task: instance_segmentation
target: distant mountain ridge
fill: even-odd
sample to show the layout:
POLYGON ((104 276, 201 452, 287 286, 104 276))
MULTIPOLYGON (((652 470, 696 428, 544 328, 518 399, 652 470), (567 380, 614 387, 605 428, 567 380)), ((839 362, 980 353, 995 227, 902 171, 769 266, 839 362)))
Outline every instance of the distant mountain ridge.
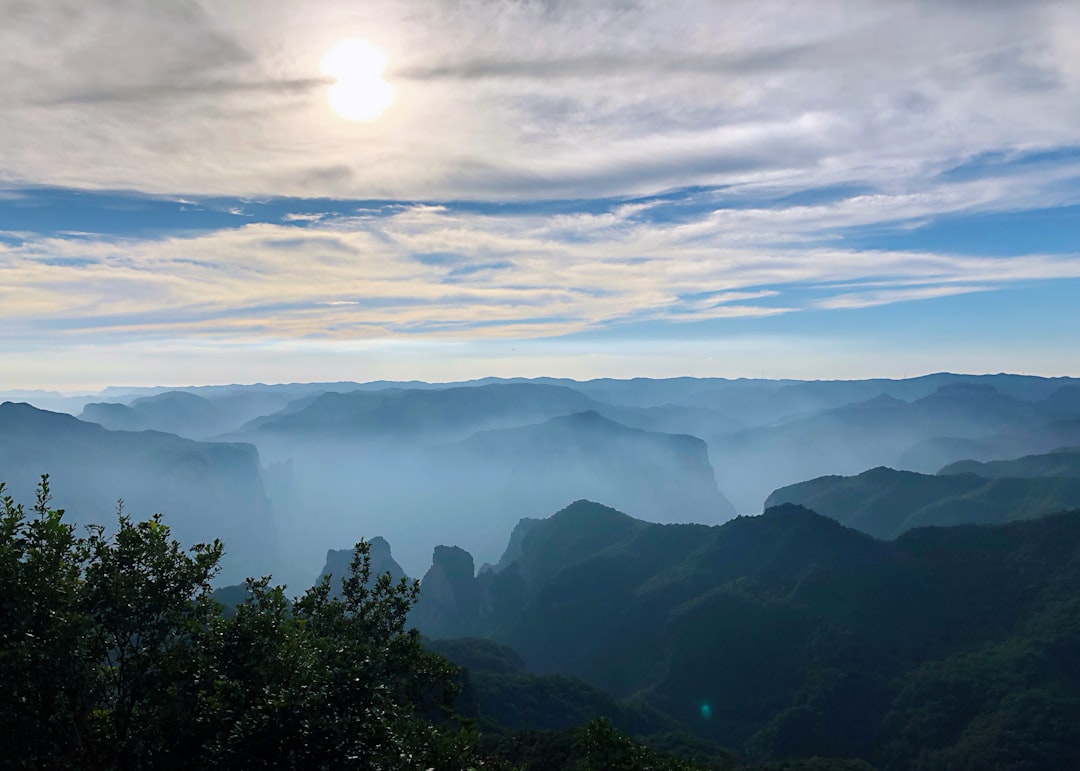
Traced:
POLYGON ((986 381, 947 383, 929 394, 910 402, 882 393, 876 397, 780 422, 771 426, 749 428, 709 440, 719 484, 742 512, 757 509, 754 499, 764 500, 770 490, 823 475, 856 474, 870 467, 881 466, 926 471, 969 456, 988 443, 994 443, 995 453, 1020 454, 1009 450, 1043 442, 1059 447, 1070 435, 1067 424, 1062 422, 1060 409, 1051 409, 1042 402, 1025 401, 1001 393, 986 381))
POLYGON ((467 534, 465 546, 490 563, 498 557, 508 529, 521 518, 542 514, 583 497, 603 499, 648 519, 720 522, 736 513, 716 483, 706 443, 695 436, 629 427, 610 418, 605 412, 662 424, 711 415, 707 410, 610 407, 567 387, 533 383, 501 383, 457 388, 334 393, 296 399, 286 409, 248 424, 229 436, 256 443, 264 460, 286 470, 289 499, 283 508, 292 522, 290 540, 313 562, 326 546, 311 542, 304 509, 326 512, 324 531, 334 544, 377 523, 407 570, 421 571, 433 543, 467 534))
POLYGON ((238 430, 241 436, 267 432, 298 438, 326 438, 338 440, 358 440, 374 438, 402 439, 422 434, 445 440, 460 439, 478 430, 509 425, 520 425, 594 407, 596 402, 584 395, 565 387, 530 384, 499 384, 446 389, 392 390, 375 392, 361 391, 322 394, 301 409, 262 418, 238 430))
POLYGON ((176 537, 189 544, 220 537, 226 544, 223 581, 238 581, 266 566, 268 557, 273 561, 278 549, 275 521, 263 484, 257 450, 250 445, 202 443, 155 431, 130 432, 112 431, 64 414, 41 411, 27 404, 5 402, 0 407, 0 479, 17 500, 33 500, 33 490, 41 473, 49 473, 57 505, 68 510, 83 523, 114 523, 117 500, 123 497, 125 512, 141 518, 160 511, 176 537))
MULTIPOLYGON (((285 394, 296 397, 332 392, 403 390, 440 390, 505 383, 531 383, 567 387, 613 406, 649 407, 671 405, 712 408, 762 424, 792 416, 867 400, 883 392, 910 403, 952 382, 983 382, 1010 396, 1030 403, 1048 399, 1056 389, 1080 387, 1079 378, 1058 377, 1052 378, 1011 374, 979 375, 936 373, 917 377, 900 379, 878 378, 855 380, 778 380, 743 378, 700 378, 688 377, 572 380, 568 378, 485 378, 440 382, 397 380, 223 384, 219 386, 130 387, 113 385, 97 393, 97 401, 128 403, 136 398, 174 391, 193 393, 217 401, 220 397, 248 394, 285 394)), ((93 395, 68 396, 46 391, 0 391, 0 398, 52 400, 48 409, 58 409, 67 399, 80 410, 83 404, 95 401, 93 395)))
POLYGON ((1040 477, 1080 477, 1080 447, 1060 448, 1049 453, 1029 455, 1015 459, 983 462, 968 460, 952 463, 939 470, 938 474, 975 474, 979 476, 992 478, 1009 477, 1021 478, 1040 477))
POLYGON ((716 485, 705 442, 694 436, 667 434, 626 427, 592 410, 553 418, 543 423, 507 429, 480 431, 458 445, 489 468, 505 469, 506 478, 528 479, 528 486, 537 508, 554 508, 576 498, 597 499, 634 512, 637 516, 654 521, 671 521, 672 516, 687 521, 723 522, 736 514, 735 510, 716 485))
POLYGON ((113 403, 84 404, 87 398, 45 393, 27 396, 54 401, 111 429, 164 431, 196 440, 254 443, 265 466, 265 487, 272 499, 279 528, 290 545, 292 576, 310 575, 330 546, 389 521, 399 560, 415 572, 422 572, 432 544, 474 530, 467 547, 483 561, 496 562, 506 529, 521 517, 537 517, 579 498, 597 499, 646 520, 717 522, 737 511, 755 514, 776 488, 826 475, 853 475, 880 465, 928 474, 958 460, 993 461, 1080 444, 1080 379, 937 373, 916 378, 822 381, 698 378, 635 379, 489 378, 451 383, 392 381, 262 384, 164 388, 109 388, 99 396, 113 403), (626 429, 607 428, 597 415, 626 429), (629 429, 651 432, 644 439, 629 429), (592 414, 593 423, 573 415, 592 414))
POLYGON ((928 475, 879 467, 854 476, 826 476, 778 489, 766 500, 766 508, 786 504, 801 505, 877 538, 890 539, 916 527, 968 524, 995 524, 1020 519, 1029 519, 1064 510, 1080 508, 1080 477, 987 478, 970 473, 928 475))
POLYGON ((137 399, 127 405, 122 404, 96 403, 87 405, 79 417, 83 420, 97 423, 113 430, 137 431, 150 429, 192 438, 196 436, 209 436, 222 432, 217 429, 225 417, 222 412, 213 402, 191 393, 173 391, 154 396, 137 399))
POLYGON ((127 404, 104 402, 86 404, 79 416, 82 420, 96 423, 113 430, 156 430, 194 439, 208 439, 230 432, 260 416, 280 412, 294 399, 295 395, 276 392, 246 393, 242 395, 225 395, 212 399, 187 391, 166 391, 154 395, 137 398, 127 404))

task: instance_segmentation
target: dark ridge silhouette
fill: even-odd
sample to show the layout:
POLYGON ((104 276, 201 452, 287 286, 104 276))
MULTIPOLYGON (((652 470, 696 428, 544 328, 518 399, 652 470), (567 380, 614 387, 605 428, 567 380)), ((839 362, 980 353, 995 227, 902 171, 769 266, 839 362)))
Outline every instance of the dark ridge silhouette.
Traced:
MULTIPOLYGON (((393 558, 390 545, 383 537, 376 536, 369 539, 372 583, 382 574, 389 573, 392 580, 396 583, 407 576, 401 567, 393 558)), ((325 564, 319 575, 319 580, 326 576, 331 578, 331 596, 341 596, 342 579, 349 574, 354 554, 352 549, 336 550, 332 549, 327 551, 325 564)))

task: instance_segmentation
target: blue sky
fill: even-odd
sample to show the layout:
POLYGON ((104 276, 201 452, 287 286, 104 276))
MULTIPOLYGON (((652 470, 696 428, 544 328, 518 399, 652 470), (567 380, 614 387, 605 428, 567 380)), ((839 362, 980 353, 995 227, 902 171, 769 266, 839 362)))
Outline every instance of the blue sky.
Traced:
POLYGON ((1080 374, 1080 135, 1080 9, 1066 2, 841 2, 682 2, 473 0, 346 3, 229 2, 94 0, 77 4, 14 5, 0 34, 0 120, 6 132, 0 155, 0 389, 343 379, 457 379, 487 375, 860 377, 911 375, 946 370, 1080 374), (330 109, 320 58, 349 37, 383 49, 395 101, 373 121, 346 121, 330 109))

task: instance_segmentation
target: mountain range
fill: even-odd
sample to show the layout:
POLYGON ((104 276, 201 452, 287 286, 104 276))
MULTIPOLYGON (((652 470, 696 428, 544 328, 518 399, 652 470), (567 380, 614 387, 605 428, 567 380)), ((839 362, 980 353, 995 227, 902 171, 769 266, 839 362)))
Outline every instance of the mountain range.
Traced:
POLYGON ((882 768, 1066 768, 1080 763, 1080 667, 1080 510, 1005 525, 914 529, 891 541, 876 540, 802 507, 788 504, 718 526, 649 524, 595 503, 581 501, 532 525, 521 540, 519 556, 501 570, 471 575, 471 559, 464 551, 441 547, 423 583, 417 619, 427 635, 484 636, 515 650, 531 674, 574 677, 613 696, 671 719, 703 739, 759 759, 818 757, 862 759, 882 768))
POLYGON ((1016 478, 1045 477, 1068 478, 1080 478, 1080 448, 1072 448, 1064 447, 1048 453, 1029 455, 1014 459, 984 462, 969 460, 952 463, 941 469, 938 474, 962 474, 969 473, 984 477, 995 478, 1011 477, 1016 478))
MULTIPOLYGON (((38 475, 49 472, 56 504, 74 513, 76 524, 110 523, 118 497, 136 518, 158 511, 186 544, 221 536, 227 545, 223 583, 271 573, 304 587, 321 563, 336 592, 353 556, 343 547, 369 534, 374 569, 397 578, 422 575, 420 600, 410 617, 433 649, 464 665, 461 713, 500 730, 558 731, 602 714, 627 733, 698 750, 727 769, 726 748, 757 762, 824 757, 822 769, 847 761, 885 769, 1080 768, 1080 395, 1078 380, 1007 375, 968 376, 944 373, 911 379, 850 381, 486 379, 467 383, 332 383, 109 390, 93 397, 40 396, 53 406, 79 412, 81 419, 16 403, 0 404, 0 477, 18 500, 31 501, 38 475)), ((244 601, 246 589, 232 585, 217 595, 231 604, 244 601)))
MULTIPOLYGON (((574 381, 560 378, 493 378, 442 384, 407 381, 263 384, 147 389, 120 387, 74 398, 40 391, 19 396, 76 412, 83 421, 122 431, 157 431, 213 444, 245 444, 257 448, 264 496, 270 498, 279 535, 290 545, 274 571, 305 581, 327 550, 365 532, 385 532, 409 572, 423 572, 434 543, 457 541, 484 562, 497 562, 506 532, 521 518, 537 518, 580 498, 603 501, 633 516, 654 521, 720 523, 737 512, 758 513, 772 491, 821 476, 856 475, 879 465, 927 474, 959 461, 993 462, 1080 444, 1080 381, 1066 378, 941 373, 903 380, 815 381, 691 378, 574 381)), ((14 473, 0 466, 0 476, 15 484, 14 473)))
MULTIPOLYGON (((1037 517, 1054 512, 1080 508, 1080 476, 985 476, 975 472, 928 475, 879 467, 851 477, 827 476, 785 487, 773 492, 766 501, 767 507, 790 503, 803 505, 846 525, 879 538, 893 538, 912 528, 931 525, 942 526, 971 523, 990 524, 1037 517)), ((968 464, 956 464, 963 469, 968 464)))
POLYGON ((711 457, 717 470, 719 484, 740 511, 755 511, 771 490, 821 475, 854 474, 879 465, 918 471, 932 471, 948 463, 964 459, 990 460, 1053 449, 1063 445, 1080 443, 1080 421, 1055 400, 1025 401, 1002 393, 987 383, 960 382, 946 384, 929 394, 909 402, 884 393, 873 398, 806 415, 796 416, 772 425, 745 429, 709 440, 711 457))
POLYGON ((279 541, 271 504, 265 492, 258 454, 252 445, 198 442, 155 431, 112 431, 67 415, 39 410, 27 404, 6 402, 0 405, 0 477, 15 500, 32 501, 40 475, 49 474, 55 506, 69 510, 77 524, 114 522, 119 499, 123 499, 123 510, 137 519, 161 512, 177 537, 188 545, 220 538, 227 544, 222 580, 239 580, 278 562, 279 541))

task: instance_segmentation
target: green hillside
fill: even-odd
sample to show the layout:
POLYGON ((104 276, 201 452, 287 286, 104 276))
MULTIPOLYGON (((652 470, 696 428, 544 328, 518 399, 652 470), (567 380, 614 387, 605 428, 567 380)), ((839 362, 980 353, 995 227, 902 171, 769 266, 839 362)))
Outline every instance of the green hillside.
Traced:
POLYGON ((1018 459, 983 462, 969 460, 956 462, 943 467, 938 473, 943 475, 971 473, 984 477, 1061 477, 1080 478, 1080 448, 1061 448, 1048 453, 1024 456, 1018 459))
POLYGON ((828 476, 781 488, 768 497, 766 507, 789 503, 803 505, 844 524, 879 538, 892 538, 914 527, 973 523, 989 524, 1036 517, 1070 508, 1080 507, 1080 477, 989 478, 971 473, 928 475, 879 467, 851 477, 828 476))
POLYGON ((580 502, 533 526, 522 539, 520 557, 498 573, 485 572, 476 579, 480 610, 472 619, 475 631, 513 647, 533 672, 577 677, 619 699, 632 697, 705 739, 762 761, 815 757, 861 759, 883 768, 1063 768, 1080 764, 1080 699, 1076 695, 1080 625, 1080 511, 1002 525, 916 529, 890 542, 876 540, 802 507, 786 505, 716 527, 646 524, 590 502, 580 502))

